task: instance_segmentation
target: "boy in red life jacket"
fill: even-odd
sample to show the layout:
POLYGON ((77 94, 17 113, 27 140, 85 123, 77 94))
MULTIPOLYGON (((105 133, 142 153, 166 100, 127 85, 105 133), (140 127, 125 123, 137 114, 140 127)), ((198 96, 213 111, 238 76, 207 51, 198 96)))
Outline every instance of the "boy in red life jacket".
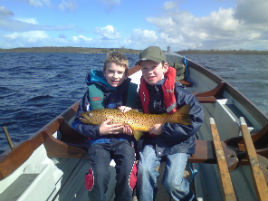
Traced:
POLYGON ((142 147, 139 153, 140 158, 138 168, 137 194, 139 201, 154 201, 157 188, 157 178, 159 174, 157 168, 163 158, 166 160, 165 170, 162 183, 169 194, 174 200, 195 200, 195 196, 190 189, 189 182, 184 177, 184 172, 189 156, 194 153, 195 147, 196 133, 202 125, 203 117, 203 113, 199 102, 192 94, 186 91, 180 83, 175 82, 176 70, 168 66, 165 55, 158 46, 150 46, 140 53, 140 59, 138 63, 141 67, 142 73, 139 95, 142 108, 145 113, 159 114, 164 113, 171 113, 177 111, 175 110, 189 103, 192 125, 184 125, 176 123, 172 123, 168 122, 163 124, 156 124, 150 128, 149 135, 145 135, 142 139, 142 147))

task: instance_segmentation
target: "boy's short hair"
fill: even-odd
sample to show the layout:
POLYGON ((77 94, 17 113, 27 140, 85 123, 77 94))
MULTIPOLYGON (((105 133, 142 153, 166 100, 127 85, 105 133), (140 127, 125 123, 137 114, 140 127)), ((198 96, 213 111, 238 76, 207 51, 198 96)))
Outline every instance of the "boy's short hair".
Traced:
POLYGON ((107 64, 110 63, 114 63, 118 65, 123 66, 125 69, 125 73, 127 73, 128 69, 128 59, 122 54, 118 52, 112 52, 108 54, 107 54, 104 64, 103 72, 104 70, 105 72, 107 64))
POLYGON ((139 58, 138 64, 142 61, 150 60, 155 62, 158 63, 162 63, 160 62, 165 63, 166 61, 166 56, 162 50, 161 51, 160 47, 156 46, 149 46, 140 53, 139 58))

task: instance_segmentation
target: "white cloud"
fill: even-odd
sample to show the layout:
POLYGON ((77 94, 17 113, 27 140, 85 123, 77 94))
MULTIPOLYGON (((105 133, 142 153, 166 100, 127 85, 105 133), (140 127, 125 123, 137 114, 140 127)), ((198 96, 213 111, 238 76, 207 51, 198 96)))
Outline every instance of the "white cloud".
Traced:
POLYGON ((176 25, 172 17, 170 16, 171 17, 155 18, 151 17, 147 18, 147 21, 157 25, 159 27, 166 27, 164 28, 170 27, 174 27, 176 25))
POLYGON ((61 10, 64 11, 68 11, 66 10, 72 11, 76 9, 77 7, 77 5, 76 0, 62 0, 59 2, 52 1, 52 2, 49 0, 23 0, 26 2, 30 5, 34 7, 40 7, 47 6, 51 6, 52 3, 52 7, 57 7, 61 10), (55 5, 56 4, 58 5, 55 5))
POLYGON ((217 11, 215 11, 211 13, 211 15, 205 18, 201 19, 201 23, 203 21, 204 23, 211 24, 215 29, 219 29, 222 31, 232 31, 236 30, 239 26, 239 21, 234 18, 233 15, 234 14, 233 9, 223 9, 221 8, 217 11))
POLYGON ((24 23, 33 24, 38 24, 37 20, 34 18, 16 18, 16 20, 24 23))
POLYGON ((71 25, 67 25, 63 26, 61 25, 57 26, 43 25, 39 24, 37 20, 35 18, 15 17, 12 11, 2 6, 1 8, 0 6, 0 31, 10 32, 17 32, 36 31, 40 30, 45 31, 56 31, 69 30, 73 30, 76 28, 75 27, 71 25))
POLYGON ((248 36, 250 41, 251 40, 257 39, 261 36, 260 33, 255 32, 251 32, 251 34, 250 32, 248 36))
POLYGON ((165 41, 165 43, 170 44, 179 44, 183 42, 183 37, 181 36, 175 38, 171 37, 166 33, 161 33, 160 36, 161 40, 165 41))
POLYGON ((5 31, 21 31, 32 30, 33 28, 33 24, 31 24, 19 21, 20 20, 16 20, 5 18, 1 18, 0 16, 0 30, 5 31))
POLYGON ((31 29, 37 24, 38 24, 36 20, 33 18, 15 18, 13 12, 3 6, 0 6, 0 30, 3 31, 27 31, 31 29))
POLYGON ((115 40, 120 38, 121 36, 119 32, 115 30, 113 26, 112 25, 108 25, 104 27, 97 27, 96 29, 96 33, 100 36, 102 40, 115 40))
POLYGON ((72 11, 75 10, 77 6, 76 5, 76 1, 74 0, 62 0, 60 4, 59 5, 59 9, 63 11, 68 10, 72 11))
POLYGON ((266 26, 267 26, 268 20, 268 11, 267 13, 268 7, 268 1, 266 0, 237 0, 237 4, 235 8, 235 13, 234 15, 235 17, 243 22, 251 24, 256 24, 254 23, 260 24, 260 23, 266 26))
POLYGON ((12 11, 11 11, 5 7, 4 6, 0 6, 0 16, 10 16, 14 15, 12 11))
POLYGON ((20 33, 16 32, 4 35, 5 38, 11 41, 21 40, 27 43, 37 43, 35 42, 41 41, 48 38, 48 35, 43 31, 30 31, 28 32, 24 32, 20 33))
POLYGON ((98 1, 105 5, 106 8, 108 12, 109 12, 117 6, 120 5, 121 1, 122 0, 100 0, 98 1))
POLYGON ((107 6, 112 7, 112 6, 116 6, 120 4, 121 0, 99 0, 99 1, 107 6))
POLYGON ((73 36, 72 38, 73 42, 78 43, 84 42, 88 42, 92 41, 92 38, 81 35, 77 35, 79 36, 73 36))
POLYGON ((177 2, 173 1, 168 1, 164 2, 163 6, 164 10, 171 10, 177 7, 177 2))
POLYGON ((125 40, 127 44, 130 48, 138 49, 142 49, 149 45, 153 44, 157 45, 158 37, 155 31, 151 30, 144 30, 136 28, 136 29, 133 30, 129 40, 125 40))
POLYGON ((37 7, 41 7, 45 5, 46 6, 50 5, 50 0, 25 0, 29 5, 37 7))
MULTIPOLYGON (((196 48, 203 49, 224 49, 228 48, 243 49, 256 49, 256 44, 260 44, 265 41, 267 47, 267 35, 265 35, 268 31, 267 23, 263 24, 264 19, 268 19, 263 16, 267 16, 266 9, 261 9, 259 5, 254 5, 251 9, 248 4, 245 4, 243 0, 238 0, 238 4, 236 8, 237 9, 227 8, 228 9, 220 8, 216 11, 211 12, 210 15, 203 17, 197 17, 188 12, 174 9, 175 4, 171 2, 167 2, 163 5, 164 11, 161 16, 152 17, 148 17, 147 21, 155 26, 158 39, 163 48, 170 46, 174 49, 192 49, 196 48), (254 20, 249 21, 247 17, 245 19, 246 13, 250 13, 254 20), (169 12, 169 9, 173 9, 173 12, 169 12)), ((265 8, 264 4, 268 4, 267 1, 258 0, 255 4, 261 3, 265 8)), ((259 49, 268 49, 263 44, 259 49)))
POLYGON ((148 30, 134 29, 132 35, 132 39, 135 40, 154 42, 159 38, 157 36, 155 32, 156 31, 148 30))

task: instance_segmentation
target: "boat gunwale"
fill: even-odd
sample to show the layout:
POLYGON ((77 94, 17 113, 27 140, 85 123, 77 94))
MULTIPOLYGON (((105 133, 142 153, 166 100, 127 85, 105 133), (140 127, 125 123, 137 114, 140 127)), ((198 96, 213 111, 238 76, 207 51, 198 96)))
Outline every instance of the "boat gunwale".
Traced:
POLYGON ((197 64, 194 62, 190 60, 188 60, 189 62, 189 66, 201 73, 210 78, 218 84, 224 83, 224 87, 222 88, 222 92, 226 91, 227 92, 231 95, 230 96, 237 100, 245 109, 246 107, 249 114, 254 115, 254 120, 255 118, 257 122, 262 122, 260 123, 264 126, 268 123, 268 119, 260 109, 256 107, 256 105, 244 95, 240 92, 233 86, 222 78, 214 73, 210 70, 202 66, 197 64), (257 114, 256 112, 257 110, 257 114))
POLYGON ((42 144, 56 132, 58 131, 60 127, 63 123, 66 118, 70 117, 70 112, 72 111, 76 111, 78 107, 79 103, 79 101, 75 103, 55 118, 53 119, 34 134, 31 138, 20 143, 16 146, 14 150, 8 150, 1 155, 0 158, 0 181, 11 174, 14 171, 28 159, 35 150, 38 147, 42 144))

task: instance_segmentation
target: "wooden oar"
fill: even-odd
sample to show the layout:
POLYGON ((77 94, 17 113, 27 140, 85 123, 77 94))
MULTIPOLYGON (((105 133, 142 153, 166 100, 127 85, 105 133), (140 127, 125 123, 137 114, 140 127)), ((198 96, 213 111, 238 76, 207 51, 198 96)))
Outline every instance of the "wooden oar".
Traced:
POLYGON ((3 127, 2 127, 6 137, 8 141, 9 145, 12 150, 14 149, 14 145, 11 139, 7 129, 4 125, 3 127))
POLYGON ((226 201, 233 201, 237 200, 236 197, 231 179, 227 164, 225 156, 223 149, 222 143, 221 143, 218 131, 214 118, 210 118, 210 123, 211 131, 213 139, 214 146, 218 164, 220 175, 220 177, 223 189, 224 195, 226 201))
POLYGON ((245 120, 243 117, 240 117, 240 121, 241 129, 243 136, 244 141, 246 146, 246 148, 249 158, 250 163, 255 185, 258 195, 259 200, 268 200, 268 191, 267 184, 265 180, 263 172, 261 170, 260 166, 256 152, 252 139, 245 120))

